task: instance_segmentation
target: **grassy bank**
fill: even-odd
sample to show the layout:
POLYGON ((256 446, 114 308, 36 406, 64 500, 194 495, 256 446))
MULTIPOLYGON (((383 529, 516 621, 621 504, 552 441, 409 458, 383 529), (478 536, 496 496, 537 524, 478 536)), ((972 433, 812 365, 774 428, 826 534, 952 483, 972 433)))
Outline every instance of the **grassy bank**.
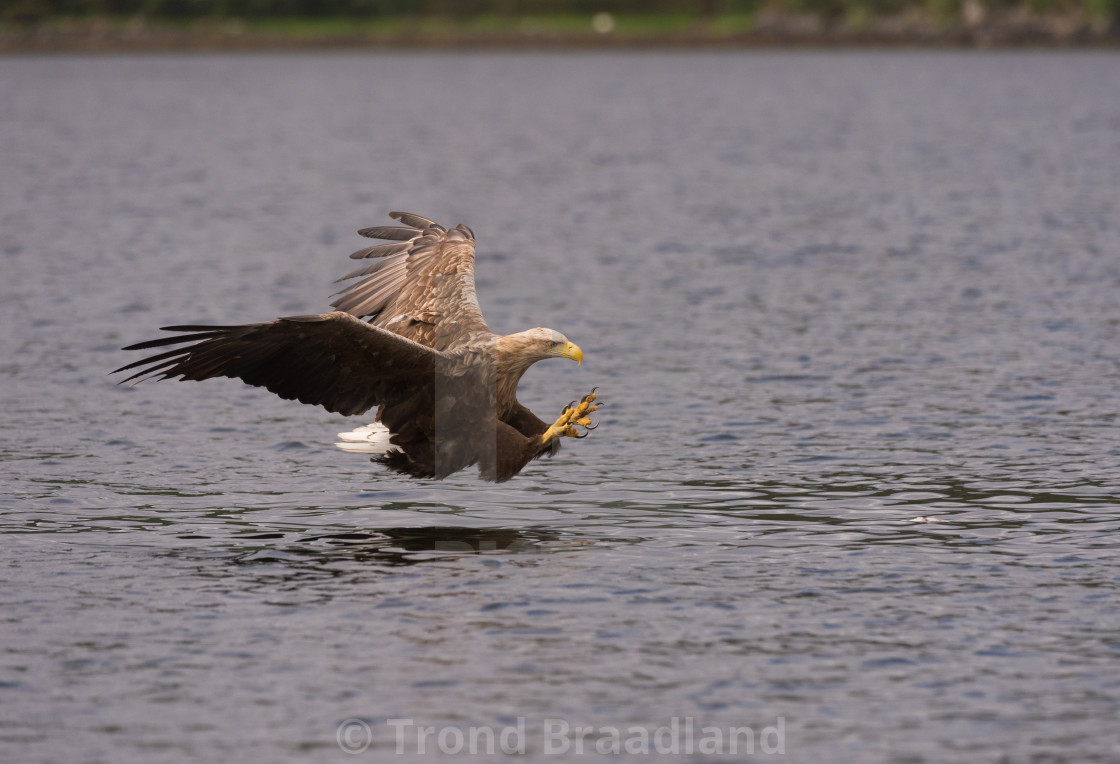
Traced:
POLYGON ((326 48, 339 47, 620 47, 832 45, 1012 46, 1037 45, 1072 46, 1083 45, 1120 46, 1120 26, 1113 19, 1078 9, 1041 11, 1030 5, 990 10, 975 0, 966 0, 959 10, 939 12, 936 5, 907 8, 892 14, 872 13, 859 4, 829 13, 763 9, 753 13, 707 15, 681 14, 630 14, 480 15, 458 18, 443 16, 385 16, 365 18, 210 18, 179 20, 133 16, 52 17, 29 20, 13 18, 0 22, 0 52, 326 48))

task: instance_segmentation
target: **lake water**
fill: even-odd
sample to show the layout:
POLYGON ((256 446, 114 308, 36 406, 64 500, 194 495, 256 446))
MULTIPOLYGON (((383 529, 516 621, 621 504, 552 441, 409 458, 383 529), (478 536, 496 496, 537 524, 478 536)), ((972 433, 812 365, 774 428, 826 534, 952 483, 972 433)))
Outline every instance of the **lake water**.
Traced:
POLYGON ((0 282, 3 493, 0 497, 0 758, 23 762, 448 760, 439 751, 487 750, 487 733, 528 761, 609 760, 612 747, 643 761, 1118 762, 1120 745, 1120 56, 1110 53, 717 53, 625 53, 15 57, 0 60, 0 282), (106 372, 136 357, 118 350, 176 322, 244 323, 327 309, 332 280, 350 268, 356 228, 385 223, 390 208, 471 225, 479 238, 479 297, 491 326, 502 333, 549 325, 583 346, 585 363, 542 362, 524 379, 522 399, 545 416, 597 385, 605 402, 600 429, 499 487, 464 472, 442 482, 404 480, 332 445, 335 433, 358 423, 230 381, 116 386, 106 372))

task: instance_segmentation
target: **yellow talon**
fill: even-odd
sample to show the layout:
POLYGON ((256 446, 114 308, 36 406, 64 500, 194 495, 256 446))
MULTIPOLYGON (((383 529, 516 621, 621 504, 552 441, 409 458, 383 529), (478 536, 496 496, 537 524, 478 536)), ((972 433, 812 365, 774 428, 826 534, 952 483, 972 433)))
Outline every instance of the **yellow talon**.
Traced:
POLYGON ((594 390, 582 399, 577 406, 574 402, 566 407, 557 420, 541 435, 541 442, 546 444, 558 437, 565 437, 582 438, 587 436, 587 432, 580 434, 579 426, 589 431, 598 426, 593 423, 589 414, 597 410, 599 406, 592 403, 598 398, 594 390))

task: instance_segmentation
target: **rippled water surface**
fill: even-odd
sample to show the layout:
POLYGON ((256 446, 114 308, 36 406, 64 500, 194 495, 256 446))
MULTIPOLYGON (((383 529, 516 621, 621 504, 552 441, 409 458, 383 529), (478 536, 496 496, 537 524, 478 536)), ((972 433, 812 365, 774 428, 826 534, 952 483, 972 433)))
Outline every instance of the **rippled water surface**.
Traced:
MULTIPOLYGON (((555 760, 560 725, 593 727, 581 759, 598 760, 605 727, 752 727, 756 757, 803 762, 1120 761, 1120 388, 1120 57, 1109 54, 493 54, 6 58, 0 63, 2 490, 0 497, 0 748, 15 762, 396 760, 393 718, 435 729, 423 757, 410 737, 403 760, 430 758, 440 732, 523 726, 521 761, 555 760), (542 362, 524 380, 522 400, 548 415, 597 384, 606 403, 599 430, 499 487, 463 473, 441 483, 403 480, 331 445, 336 431, 357 423, 229 381, 115 386, 106 373, 130 359, 118 349, 171 322, 241 323, 322 310, 362 226, 381 223, 390 208, 471 224, 479 238, 479 297, 496 331, 550 325, 584 347, 586 363, 542 362)), ((683 749, 644 760, 705 761, 721 757, 683 749)))

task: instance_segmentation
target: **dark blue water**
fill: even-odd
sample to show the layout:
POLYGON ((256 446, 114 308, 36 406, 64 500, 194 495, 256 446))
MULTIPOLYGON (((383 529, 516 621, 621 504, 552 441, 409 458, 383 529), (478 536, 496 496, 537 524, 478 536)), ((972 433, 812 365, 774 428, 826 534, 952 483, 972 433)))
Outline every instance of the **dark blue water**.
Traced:
POLYGON ((419 760, 503 733, 522 761, 610 759, 613 728, 645 761, 1104 762, 1120 761, 1120 57, 1110 53, 460 54, 7 58, 0 62, 0 376, 3 491, 0 497, 0 751, 16 762, 419 760), (442 483, 404 480, 333 447, 334 432, 364 422, 289 403, 231 380, 118 387, 105 373, 132 358, 118 350, 173 322, 239 323, 323 310, 363 226, 382 224, 389 209, 412 210, 477 232, 479 295, 490 326, 505 333, 544 324, 582 346, 586 363, 542 362, 524 380, 522 400, 548 415, 597 384, 605 402, 600 429, 499 487, 461 473, 442 483), (718 749, 698 746, 703 727, 725 736, 718 749), (415 727, 432 727, 422 755, 415 727))

